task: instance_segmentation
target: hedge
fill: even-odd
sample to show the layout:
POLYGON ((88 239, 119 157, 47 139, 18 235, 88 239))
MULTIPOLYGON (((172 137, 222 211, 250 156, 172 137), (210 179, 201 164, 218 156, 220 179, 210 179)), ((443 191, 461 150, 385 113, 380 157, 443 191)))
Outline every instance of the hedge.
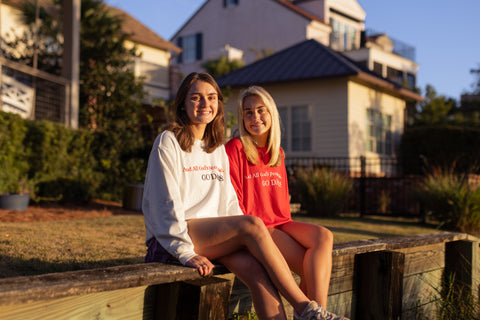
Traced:
POLYGON ((472 127, 448 126, 431 126, 423 127, 407 128, 403 135, 400 147, 400 153, 404 162, 405 174, 419 174, 424 173, 425 169, 438 168, 449 168, 454 167, 455 171, 462 172, 470 172, 479 173, 480 145, 480 128, 472 127))
POLYGON ((35 121, 23 120, 17 115, 0 112, 0 161, 2 165, 0 169, 0 194, 7 181, 13 181, 25 177, 34 184, 32 200, 39 201, 86 202, 94 198, 118 201, 122 199, 124 186, 128 183, 142 183, 144 178, 146 159, 148 155, 149 146, 144 145, 143 139, 137 139, 138 144, 122 141, 122 133, 80 130, 68 128, 61 124, 47 121, 35 121))

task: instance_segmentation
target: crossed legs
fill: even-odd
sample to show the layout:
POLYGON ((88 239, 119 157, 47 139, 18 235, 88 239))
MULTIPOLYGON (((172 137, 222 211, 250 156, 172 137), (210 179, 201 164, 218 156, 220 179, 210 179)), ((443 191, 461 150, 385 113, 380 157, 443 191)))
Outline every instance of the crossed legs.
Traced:
POLYGON ((293 221, 275 228, 268 228, 275 243, 282 253, 292 270, 301 277, 300 287, 307 296, 309 298, 318 302, 323 308, 327 309, 327 301, 332 265, 333 233, 324 227, 306 223, 293 221))
MULTIPOLYGON (((265 270, 274 286, 285 298, 292 306, 297 313, 301 314, 310 301, 307 297, 297 285, 285 260, 273 240, 269 232, 263 223, 259 218, 245 215, 241 216, 195 219, 187 220, 189 234, 195 247, 196 253, 211 260, 226 257, 233 253, 244 249, 256 259, 262 266, 265 270)), ((234 259, 230 262, 234 264, 234 259)))

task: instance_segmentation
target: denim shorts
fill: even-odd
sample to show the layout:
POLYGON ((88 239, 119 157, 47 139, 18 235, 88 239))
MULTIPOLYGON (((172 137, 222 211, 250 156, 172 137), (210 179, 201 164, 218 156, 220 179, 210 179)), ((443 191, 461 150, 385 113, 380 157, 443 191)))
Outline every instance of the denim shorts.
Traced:
POLYGON ((157 238, 153 237, 147 241, 147 246, 148 248, 145 260, 146 263, 154 262, 169 263, 179 263, 179 261, 166 251, 160 244, 156 239, 157 238))

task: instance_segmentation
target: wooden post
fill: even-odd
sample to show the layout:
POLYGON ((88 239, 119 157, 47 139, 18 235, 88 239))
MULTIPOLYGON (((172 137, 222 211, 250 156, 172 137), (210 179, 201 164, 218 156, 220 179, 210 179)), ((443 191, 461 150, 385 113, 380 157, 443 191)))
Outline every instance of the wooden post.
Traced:
POLYGON ((360 160, 361 167, 360 188, 360 216, 363 217, 366 213, 366 157, 361 155, 360 160))
POLYGON ((357 282, 356 295, 357 299, 356 314, 356 319, 363 319, 394 320, 401 319, 402 310, 403 280, 405 257, 404 253, 389 251, 378 251, 355 255, 355 261, 357 282))
POLYGON ((157 302, 155 308, 155 315, 154 319, 171 320, 222 320, 228 318, 229 304, 229 300, 231 288, 231 284, 229 280, 216 277, 209 277, 202 279, 185 281, 180 283, 165 284, 158 286, 157 293, 157 302))
POLYGON ((450 277, 454 276, 455 283, 464 297, 470 296, 473 297, 474 301, 478 301, 479 297, 480 283, 480 269, 479 246, 479 242, 477 241, 459 240, 445 243, 445 280, 449 281, 450 277))

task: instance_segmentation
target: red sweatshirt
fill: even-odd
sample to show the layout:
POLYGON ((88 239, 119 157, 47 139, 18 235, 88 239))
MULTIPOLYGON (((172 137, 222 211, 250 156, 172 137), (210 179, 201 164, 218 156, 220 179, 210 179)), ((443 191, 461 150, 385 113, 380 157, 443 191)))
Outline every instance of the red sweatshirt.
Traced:
POLYGON ((258 165, 253 165, 248 161, 240 139, 234 138, 227 143, 225 147, 227 154, 229 158, 231 181, 237 194, 240 206, 244 214, 253 215, 262 219, 267 227, 276 226, 292 221, 290 209, 288 185, 283 153, 281 165, 276 167, 270 167, 265 164, 270 160, 270 155, 266 151, 266 147, 257 149, 259 153, 260 161, 258 165))

